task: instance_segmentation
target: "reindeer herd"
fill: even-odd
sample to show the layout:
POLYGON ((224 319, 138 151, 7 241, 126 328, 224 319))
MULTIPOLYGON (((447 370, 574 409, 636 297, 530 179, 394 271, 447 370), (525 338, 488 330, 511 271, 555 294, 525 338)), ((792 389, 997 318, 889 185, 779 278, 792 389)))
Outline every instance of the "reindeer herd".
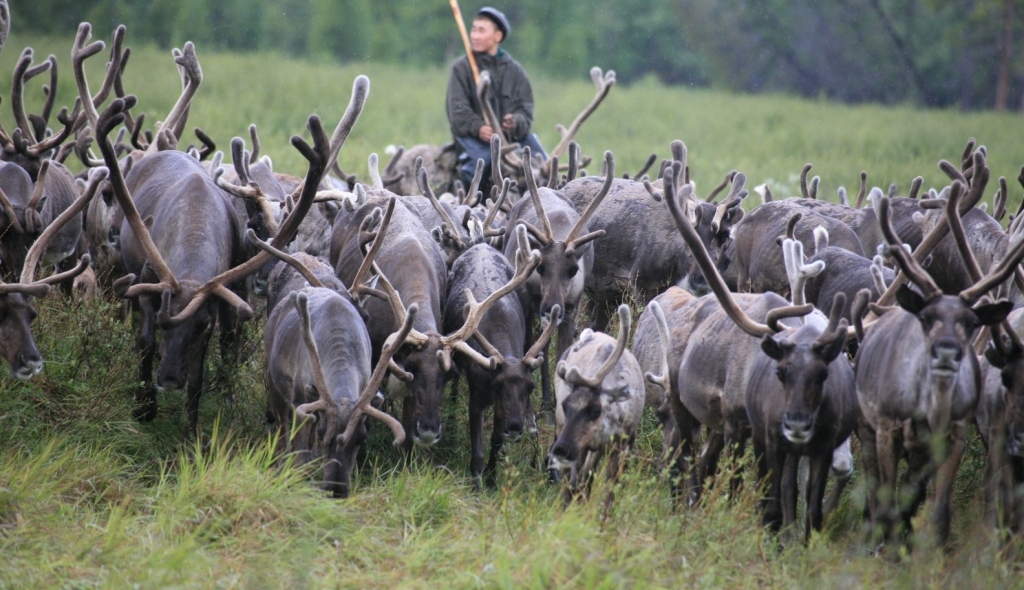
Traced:
POLYGON ((935 481, 934 538, 941 545, 948 538, 953 487, 972 421, 988 449, 987 495, 994 524, 1014 531, 1024 526, 1024 312, 1023 238, 1021 211, 1002 229, 1009 189, 1001 177, 992 214, 978 206, 990 181, 986 149, 970 141, 958 165, 940 163, 951 184, 922 193, 918 178, 905 198, 868 189, 864 173, 856 203, 817 200, 818 179, 801 178, 801 197, 774 199, 767 188, 760 205, 744 211, 746 176, 734 171, 704 199, 696 195, 683 142, 676 141, 656 174, 616 175, 614 156, 606 151, 598 174, 590 175, 573 135, 614 84, 614 73, 592 72, 598 92, 546 162, 494 138, 492 177, 482 183, 482 161, 471 187, 452 182, 446 147, 400 150, 381 176, 376 154, 369 156, 369 183, 343 173, 335 162, 370 93, 367 77, 356 78, 348 108, 330 138, 315 114, 307 122, 312 144, 295 135, 291 143, 309 163, 304 178, 275 172, 251 125, 251 152, 242 138, 231 141, 231 171, 207 134, 194 130, 201 146, 178 150, 203 73, 191 42, 173 53, 183 87, 176 105, 152 130, 122 80, 129 56, 123 26, 114 33, 104 78, 94 95, 83 64, 106 47, 81 24, 71 54, 78 99, 57 114, 58 131, 49 129, 57 81, 57 58, 37 63, 27 47, 15 67, 11 101, 16 126, 10 134, 0 126, 0 351, 16 379, 32 379, 44 366, 31 334, 32 300, 70 282, 87 293, 103 289, 131 303, 140 362, 134 417, 153 421, 160 391, 185 391, 189 434, 196 433, 209 339, 220 338, 221 364, 230 367, 242 325, 253 318, 255 297, 266 297, 265 354, 268 419, 278 431, 278 452, 302 463, 322 461, 326 489, 344 498, 372 416, 385 424, 405 450, 435 444, 444 434, 440 410, 445 387, 464 378, 469 389, 470 473, 477 485, 494 485, 500 449, 536 432, 535 403, 554 412, 557 433, 546 463, 553 480, 563 478, 566 502, 584 495, 603 455, 611 478, 624 468, 646 406, 658 414, 677 501, 696 504, 723 457, 739 457, 752 442, 758 478, 765 483, 763 522, 776 531, 795 528, 801 487, 806 501, 806 534, 819 530, 853 471, 850 440, 856 434, 868 497, 866 513, 877 541, 907 540, 913 517, 935 481), (50 72, 42 113, 26 114, 24 93, 30 79, 50 72), (488 456, 484 459, 486 409, 494 408, 488 456), (85 169, 76 175, 63 164, 73 153, 85 169), (647 305, 635 322, 628 302, 647 305), (614 336, 603 332, 617 314, 614 336))

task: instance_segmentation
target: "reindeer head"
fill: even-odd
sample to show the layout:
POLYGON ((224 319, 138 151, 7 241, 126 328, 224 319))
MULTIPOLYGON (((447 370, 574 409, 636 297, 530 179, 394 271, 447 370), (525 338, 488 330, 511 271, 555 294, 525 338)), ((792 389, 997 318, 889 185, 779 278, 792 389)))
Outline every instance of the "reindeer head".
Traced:
MULTIPOLYGON (((613 341, 610 336, 587 329, 582 332, 579 341, 572 346, 558 365, 556 371, 560 386, 571 390, 561 403, 558 409, 564 416, 563 426, 549 454, 549 462, 552 469, 562 469, 570 466, 582 458, 586 451, 596 451, 607 445, 620 429, 622 418, 621 413, 614 405, 637 394, 632 388, 622 369, 614 370, 622 357, 631 327, 629 307, 622 304, 618 310, 620 322, 618 338, 613 341), (583 371, 590 372, 594 365, 598 366, 591 377, 584 377, 583 371), (578 362, 582 364, 570 366, 569 362, 578 362)), ((628 359, 636 362, 629 354, 628 359)))
POLYGON ((845 319, 839 320, 846 298, 844 293, 838 293, 833 302, 832 312, 828 328, 823 332, 813 325, 805 325, 800 328, 790 329, 776 335, 766 335, 761 342, 761 350, 776 363, 775 374, 782 384, 786 405, 782 418, 782 435, 792 444, 806 444, 813 438, 818 414, 821 406, 826 381, 829 376, 829 367, 839 356, 845 347, 848 324, 845 319))

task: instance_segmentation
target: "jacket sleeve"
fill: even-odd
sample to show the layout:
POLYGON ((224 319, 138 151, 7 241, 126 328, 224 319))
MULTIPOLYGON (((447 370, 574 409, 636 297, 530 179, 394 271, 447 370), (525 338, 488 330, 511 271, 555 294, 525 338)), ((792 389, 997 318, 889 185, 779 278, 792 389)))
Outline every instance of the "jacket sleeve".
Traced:
POLYGON ((466 60, 458 60, 452 66, 449 77, 446 102, 446 109, 451 131, 454 137, 477 136, 480 128, 485 124, 483 117, 475 110, 476 104, 475 89, 472 85, 472 77, 466 60))
POLYGON ((533 122, 534 102, 531 84, 524 71, 519 65, 515 64, 509 73, 511 79, 507 81, 505 87, 510 89, 511 93, 508 112, 513 116, 513 127, 509 135, 511 141, 522 141, 529 133, 533 122))

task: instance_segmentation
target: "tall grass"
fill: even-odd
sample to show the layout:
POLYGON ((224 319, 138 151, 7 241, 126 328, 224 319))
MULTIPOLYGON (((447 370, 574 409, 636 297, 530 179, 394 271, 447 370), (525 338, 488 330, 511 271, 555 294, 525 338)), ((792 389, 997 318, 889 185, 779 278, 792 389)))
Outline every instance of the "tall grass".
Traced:
MULTIPOLYGON (((496 489, 476 491, 470 482, 465 389, 445 394, 443 440, 407 463, 383 429, 374 427, 349 500, 330 500, 316 486, 317 470, 276 465, 266 426, 261 321, 250 322, 239 367, 220 367, 216 344, 209 353, 207 375, 221 375, 203 394, 201 439, 183 443, 183 397, 161 396, 158 420, 144 425, 131 420, 131 395, 138 379, 132 323, 120 320, 120 303, 103 299, 76 305, 57 292, 41 302, 34 332, 47 363, 43 374, 29 383, 15 382, 4 369, 0 383, 0 587, 283 587, 641 587, 948 586, 999 587, 1021 584, 1021 542, 1001 543, 984 524, 980 493, 985 456, 975 436, 959 476, 951 552, 921 548, 910 555, 887 551, 874 558, 861 526, 863 490, 855 485, 822 533, 808 544, 780 543, 761 529, 757 513, 758 485, 747 468, 742 492, 730 498, 727 487, 714 485, 696 509, 675 506, 659 461, 661 446, 656 418, 646 414, 624 475, 614 484, 599 475, 588 501, 562 509, 559 491, 536 466, 553 439, 552 425, 542 420, 538 439, 511 446, 500 463, 496 489), (606 515, 601 499, 614 490, 616 502, 606 515)), ((777 195, 796 191, 795 175, 806 161, 812 161, 826 191, 855 184, 861 168, 877 186, 925 175, 927 186, 943 183, 935 167, 938 158, 956 159, 969 135, 988 145, 993 174, 1014 177, 1024 157, 1016 116, 840 106, 779 96, 757 98, 666 87, 647 81, 615 90, 578 137, 588 153, 614 149, 621 171, 635 171, 652 151, 666 156, 669 141, 680 137, 688 143, 694 177, 707 189, 733 168, 747 172, 753 184, 770 180, 777 195)), ((365 156, 392 143, 447 142, 443 105, 445 73, 374 64, 344 65, 302 63, 272 55, 210 54, 198 48, 206 78, 189 119, 225 146, 254 121, 278 169, 301 174, 304 162, 286 141, 316 111, 332 126, 344 109, 355 74, 369 73, 373 86, 367 109, 342 154, 343 167, 364 176, 365 156)), ((180 86, 168 54, 134 46, 126 84, 151 121, 165 116, 180 86)), ((547 146, 555 144, 554 122, 569 122, 593 92, 582 72, 578 81, 535 78, 538 130, 547 146)), ((14 32, 0 61, 0 71, 11 72, 18 47, 31 42, 38 55, 68 55, 71 39, 25 38, 14 32)), ((59 104, 69 104, 73 89, 68 60, 62 57, 59 104)), ((29 91, 29 110, 38 110, 41 92, 34 82, 29 91)), ((102 64, 94 63, 89 75, 98 82, 102 64)), ((926 512, 914 524, 926 531, 926 512)), ((1 80, 0 93, 9 94, 9 81, 1 80)))

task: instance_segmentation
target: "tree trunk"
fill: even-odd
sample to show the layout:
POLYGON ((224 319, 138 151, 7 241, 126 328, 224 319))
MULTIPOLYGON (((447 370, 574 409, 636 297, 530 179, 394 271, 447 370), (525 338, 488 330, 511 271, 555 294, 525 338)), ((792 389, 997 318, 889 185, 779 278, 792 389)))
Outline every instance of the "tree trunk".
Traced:
POLYGON ((1000 50, 998 77, 996 92, 995 111, 1006 111, 1009 88, 1010 76, 1010 61, 1012 41, 1013 21, 1013 0, 1004 0, 1004 24, 1000 50))

